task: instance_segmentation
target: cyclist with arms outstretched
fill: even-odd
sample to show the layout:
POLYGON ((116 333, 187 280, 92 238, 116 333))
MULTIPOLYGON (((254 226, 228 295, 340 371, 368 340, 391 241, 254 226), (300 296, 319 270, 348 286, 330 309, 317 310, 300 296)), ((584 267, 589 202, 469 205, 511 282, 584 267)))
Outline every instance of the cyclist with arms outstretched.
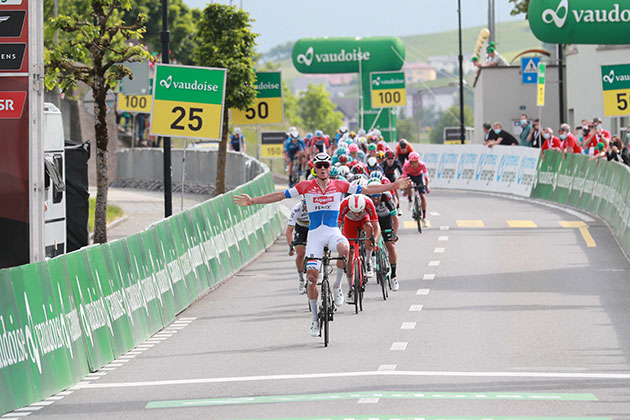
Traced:
POLYGON ((422 218, 422 222, 426 227, 427 223, 426 218, 427 202, 425 197, 425 193, 430 192, 429 187, 429 182, 428 171, 425 163, 420 160, 420 156, 415 152, 411 152, 408 157, 408 161, 403 166, 403 177, 409 177, 413 183, 413 187, 409 187, 406 191, 409 202, 409 210, 412 210, 413 188, 418 188, 421 200, 422 215, 415 215, 422 218))
MULTIPOLYGON (((349 250, 349 244, 338 228, 337 222, 340 205, 345 193, 355 193, 376 194, 392 189, 391 185, 353 186, 345 180, 330 180, 329 175, 331 167, 331 157, 323 152, 315 156, 313 160, 316 176, 313 180, 302 181, 294 187, 281 192, 275 192, 257 197, 251 197, 245 193, 234 197, 234 202, 241 206, 272 203, 288 198, 296 197, 301 194, 305 196, 310 222, 306 251, 308 284, 307 289, 312 316, 310 331, 311 336, 319 336, 319 320, 317 312, 317 300, 318 296, 317 283, 321 262, 312 258, 322 258, 324 246, 328 246, 332 250, 336 250, 339 254, 347 259, 349 250)), ((341 288, 341 282, 343 275, 343 262, 339 261, 338 265, 339 269, 333 289, 336 304, 340 306, 343 302, 343 292, 341 288)), ((407 188, 410 184, 410 180, 401 177, 393 186, 395 188, 407 188)))

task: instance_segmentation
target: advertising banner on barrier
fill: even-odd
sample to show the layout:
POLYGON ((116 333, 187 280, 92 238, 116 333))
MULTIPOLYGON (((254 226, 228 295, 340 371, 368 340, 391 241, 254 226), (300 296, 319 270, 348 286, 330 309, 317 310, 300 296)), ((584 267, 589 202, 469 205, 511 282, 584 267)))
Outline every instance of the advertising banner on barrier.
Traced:
POLYGON ((166 260, 162 256, 154 227, 140 233, 147 258, 148 269, 154 278, 157 286, 157 291, 159 295, 158 299, 160 303, 164 326, 171 323, 175 318, 174 292, 166 265, 166 260))
POLYGON ((524 196, 529 196, 535 177, 539 153, 539 149, 511 146, 497 146, 490 148, 480 145, 436 145, 414 144, 413 146, 427 166, 431 187, 451 189, 460 189, 477 190, 508 193, 524 196))
POLYGON ((174 295, 175 313, 179 313, 190 303, 187 290, 187 281, 175 247, 174 240, 169 224, 166 220, 155 224, 151 228, 155 230, 156 236, 162 257, 164 258, 166 267, 172 284, 174 295))

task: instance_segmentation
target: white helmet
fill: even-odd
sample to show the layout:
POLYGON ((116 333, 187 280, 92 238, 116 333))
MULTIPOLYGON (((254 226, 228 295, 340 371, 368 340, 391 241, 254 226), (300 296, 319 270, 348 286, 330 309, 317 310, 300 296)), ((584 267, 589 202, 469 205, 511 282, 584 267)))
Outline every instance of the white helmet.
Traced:
POLYGON ((367 141, 366 137, 362 136, 357 138, 358 140, 357 142, 360 144, 365 144, 367 141))
POLYGON ((372 156, 367 159, 367 165, 370 167, 375 167, 378 163, 377 158, 372 156))
POLYGON ((354 213, 359 213, 363 211, 365 209, 366 205, 366 199, 364 195, 358 194, 354 194, 349 197, 349 201, 348 205, 350 210, 354 213))
POLYGON ((338 172, 340 176, 346 177, 350 172, 350 170, 347 166, 343 165, 338 168, 338 172))
POLYGON ((339 128, 339 132, 343 134, 348 132, 348 128, 346 126, 342 126, 339 128))
POLYGON ((366 131, 362 128, 357 131, 357 136, 366 136, 366 131))
POLYGON ((241 129, 239 127, 235 127, 237 128, 234 128, 234 134, 241 134, 241 129))
POLYGON ((338 149, 343 149, 347 151, 348 147, 348 144, 345 142, 339 142, 338 147, 337 145, 338 149))
POLYGON ((322 162, 326 162, 330 164, 332 160, 332 158, 326 153, 320 152, 322 153, 318 153, 312 160, 313 164, 315 165, 318 163, 322 162))
POLYGON ((297 129, 295 128, 297 127, 290 127, 289 130, 289 136, 295 138, 299 137, 299 134, 297 129))

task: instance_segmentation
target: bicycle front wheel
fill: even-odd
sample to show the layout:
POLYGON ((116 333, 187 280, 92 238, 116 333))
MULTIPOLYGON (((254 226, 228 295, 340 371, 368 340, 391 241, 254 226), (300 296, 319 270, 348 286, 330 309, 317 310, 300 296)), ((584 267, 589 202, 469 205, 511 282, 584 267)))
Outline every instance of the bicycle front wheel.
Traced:
POLYGON ((353 278, 353 292, 354 296, 355 314, 358 314, 359 310, 360 299, 361 277, 360 262, 356 257, 354 261, 353 278))
POLYGON ((329 321, 330 301, 330 291, 327 280, 323 280, 322 285, 321 295, 322 301, 322 309, 319 315, 321 326, 320 328, 323 329, 323 334, 324 346, 327 347, 329 342, 329 321))
POLYGON ((420 199, 417 192, 414 198, 414 211, 415 209, 417 228, 419 233, 422 233, 422 212, 420 204, 420 199))

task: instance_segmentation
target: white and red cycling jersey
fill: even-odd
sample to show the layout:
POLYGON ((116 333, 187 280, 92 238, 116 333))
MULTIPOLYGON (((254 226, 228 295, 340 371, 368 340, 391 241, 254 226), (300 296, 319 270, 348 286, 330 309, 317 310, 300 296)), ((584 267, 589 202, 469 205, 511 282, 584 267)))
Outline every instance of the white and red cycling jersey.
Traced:
POLYGON ((325 191, 318 185, 316 179, 301 181, 292 188, 285 190, 285 196, 288 198, 296 197, 301 194, 304 195, 310 221, 309 230, 314 230, 321 226, 326 226, 336 228, 338 227, 337 221, 342 200, 346 193, 353 194, 357 194, 361 193, 362 187, 357 185, 352 185, 348 182, 344 180, 330 180, 325 191))
POLYGON ((366 215, 368 221, 378 222, 378 216, 376 212, 376 208, 373 202, 369 197, 365 197, 366 201, 366 205, 364 209, 359 213, 355 213, 350 211, 349 204, 350 200, 355 198, 350 196, 345 198, 341 204, 338 220, 340 224, 344 219, 344 217, 349 220, 357 222, 366 219, 366 215))

